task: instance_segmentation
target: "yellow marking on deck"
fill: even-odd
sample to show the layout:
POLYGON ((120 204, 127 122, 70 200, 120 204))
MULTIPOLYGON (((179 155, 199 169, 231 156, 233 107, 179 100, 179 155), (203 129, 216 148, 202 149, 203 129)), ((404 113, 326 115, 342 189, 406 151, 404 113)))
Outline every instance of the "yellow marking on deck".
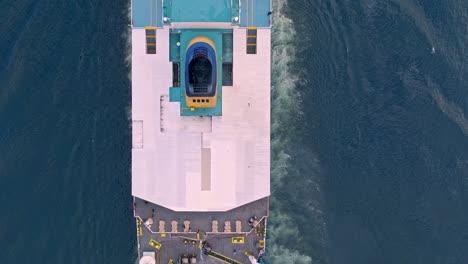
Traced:
POLYGON ((161 237, 165 238, 166 236, 166 234, 165 233, 161 233, 161 237))
POLYGON ((244 244, 245 240, 244 237, 232 237, 231 241, 232 241, 233 244, 244 244))
POLYGON ((137 227, 137 231, 136 229, 137 233, 137 236, 142 236, 142 230, 141 225, 142 221, 141 220, 137 218, 136 221, 137 227))
POLYGON ((149 244, 149 245, 158 250, 161 248, 162 244, 159 242, 153 239, 150 239, 149 244))

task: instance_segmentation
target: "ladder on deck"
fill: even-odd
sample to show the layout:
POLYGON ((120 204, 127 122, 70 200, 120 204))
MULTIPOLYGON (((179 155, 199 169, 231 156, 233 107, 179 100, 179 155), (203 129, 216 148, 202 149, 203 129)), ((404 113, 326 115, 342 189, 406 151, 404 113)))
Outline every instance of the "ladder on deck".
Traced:
POLYGON ((255 27, 247 27, 247 39, 246 37, 247 45, 247 50, 246 48, 247 54, 256 54, 257 52, 257 28, 255 27))
POLYGON ((149 54, 156 54, 156 27, 154 26, 147 26, 145 27, 146 41, 146 53, 149 54))

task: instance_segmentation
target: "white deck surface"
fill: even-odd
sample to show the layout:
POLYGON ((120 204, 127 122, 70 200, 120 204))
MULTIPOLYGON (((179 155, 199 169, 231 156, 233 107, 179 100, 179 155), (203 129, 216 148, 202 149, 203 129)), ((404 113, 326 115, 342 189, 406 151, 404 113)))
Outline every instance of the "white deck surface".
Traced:
POLYGON ((157 55, 145 55, 145 29, 132 29, 132 110, 133 132, 132 167, 132 194, 137 197, 177 211, 225 211, 270 195, 270 29, 258 29, 257 44, 257 55, 246 55, 246 30, 234 28, 233 81, 234 87, 223 87, 223 115, 219 117, 180 117, 178 103, 168 101, 169 88, 172 84, 172 64, 169 60, 169 29, 157 28, 157 55), (202 162, 204 167, 202 176, 202 162))

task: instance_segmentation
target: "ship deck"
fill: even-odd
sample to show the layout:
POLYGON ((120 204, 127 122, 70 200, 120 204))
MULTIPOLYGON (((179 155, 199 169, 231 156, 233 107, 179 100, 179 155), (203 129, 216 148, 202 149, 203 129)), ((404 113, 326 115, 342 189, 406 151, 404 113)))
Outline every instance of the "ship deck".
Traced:
POLYGON ((176 211, 226 211, 247 203, 269 196, 270 192, 270 29, 258 29, 257 55, 246 54, 246 29, 233 28, 233 78, 233 86, 222 86, 222 116, 217 117, 181 116, 180 103, 169 101, 169 89, 173 86, 172 71, 172 64, 169 60, 169 29, 157 29, 157 54, 149 56, 145 52, 145 29, 132 29, 132 122, 133 138, 132 161, 132 192, 134 196, 162 205, 176 211), (209 173, 202 173, 202 161, 210 168, 209 173), (204 149, 209 151, 208 158, 203 155, 204 149))
POLYGON ((140 256, 144 252, 156 252, 157 263, 168 263, 170 259, 177 261, 182 255, 196 256, 198 263, 220 263, 217 259, 203 254, 199 241, 206 241, 212 246, 213 250, 227 257, 240 263, 249 263, 247 256, 243 253, 247 251, 254 256, 259 256, 259 244, 262 239, 265 244, 266 228, 266 217, 268 213, 268 198, 264 198, 226 212, 177 212, 135 197, 134 205, 137 222, 137 230, 140 256), (151 239, 158 241, 161 245, 160 250, 155 250, 149 243, 151 239), (255 228, 247 221, 254 216, 258 219, 259 224, 255 228), (240 238, 244 238, 244 242, 239 244, 233 243, 232 238, 240 238), (152 219, 153 223, 150 227, 144 224, 148 219, 152 219), (218 221, 218 230, 213 230, 213 221, 218 221), (190 228, 184 229, 184 221, 189 221, 190 228), (227 221, 231 224, 231 230, 226 230, 225 225, 227 221), (236 228, 236 221, 242 224, 240 228, 236 228), (173 220, 177 223, 174 231, 172 224, 173 220), (164 227, 160 224, 164 222, 164 227))
POLYGON ((271 53, 270 0, 198 0, 132 0, 132 191, 138 241, 138 256, 155 254, 156 263, 181 263, 182 256, 195 257, 198 263, 250 263, 245 251, 256 257, 262 254, 265 245, 270 189, 270 61, 271 53), (200 36, 210 39, 214 44, 219 67, 218 72, 217 107, 191 109, 187 104, 183 81, 186 50, 190 41, 200 36), (148 53, 148 38, 152 42, 153 55, 148 53), (255 42, 255 54, 249 53, 251 42, 255 42), (230 81, 223 84, 223 76, 229 76, 230 81), (148 25, 154 33, 148 37, 148 25), (252 39, 251 32, 256 33, 252 39))

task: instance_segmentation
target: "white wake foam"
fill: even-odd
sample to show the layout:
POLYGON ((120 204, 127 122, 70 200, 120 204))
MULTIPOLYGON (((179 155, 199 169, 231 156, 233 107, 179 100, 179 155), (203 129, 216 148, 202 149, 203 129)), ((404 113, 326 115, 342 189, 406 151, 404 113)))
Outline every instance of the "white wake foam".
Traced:
MULTIPOLYGON (((132 70, 131 66, 132 52, 131 27, 129 26, 122 32, 122 37, 125 41, 125 58, 124 62, 125 64, 128 68, 128 74, 127 76, 130 84, 129 88, 131 93, 132 70)), ((131 1, 128 1, 127 5, 127 9, 125 10, 123 15, 127 16, 128 21, 130 26, 131 20, 131 1)), ((126 108, 127 120, 131 121, 132 116, 131 113, 131 105, 129 104, 126 108)), ((130 130, 131 128, 131 122, 129 122, 130 130)))
MULTIPOLYGON (((295 90, 298 77, 292 73, 290 66, 294 61, 296 57, 293 42, 296 34, 294 29, 292 20, 285 16, 286 0, 273 0, 272 59, 272 143, 271 141, 272 153, 271 184, 273 193, 277 190, 281 188, 281 179, 287 175, 289 163, 290 155, 284 151, 284 146, 288 144, 287 136, 279 130, 286 125, 290 114, 301 115, 302 102, 298 92, 295 90)), ((300 237, 298 229, 292 225, 291 217, 280 211, 279 201, 276 201, 274 194, 271 198, 271 212, 269 220, 270 226, 269 231, 268 258, 272 264, 287 264, 291 263, 304 264, 308 264, 312 263, 312 258, 289 248, 285 243, 282 243, 284 237, 300 237)))

